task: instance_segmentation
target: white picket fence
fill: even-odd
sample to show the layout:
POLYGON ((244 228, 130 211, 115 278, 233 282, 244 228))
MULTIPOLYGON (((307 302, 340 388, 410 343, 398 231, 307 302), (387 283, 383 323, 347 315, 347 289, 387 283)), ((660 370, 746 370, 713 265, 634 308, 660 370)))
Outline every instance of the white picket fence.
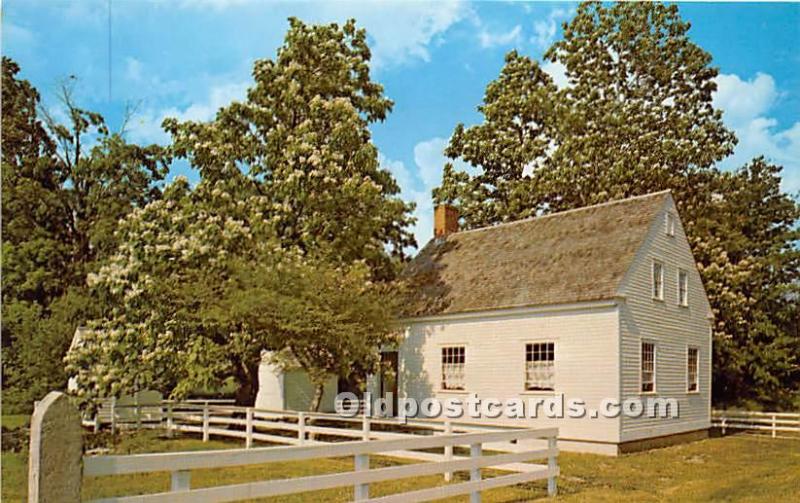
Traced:
POLYGON ((101 500, 106 502, 233 501, 257 497, 273 496, 353 485, 356 501, 423 501, 470 493, 472 501, 479 501, 481 490, 543 479, 548 479, 548 494, 555 495, 558 470, 557 429, 514 429, 468 423, 416 420, 401 421, 393 418, 377 418, 366 415, 348 418, 332 414, 279 411, 211 404, 163 402, 159 405, 128 405, 101 412, 94 419, 83 424, 97 429, 109 424, 113 428, 163 428, 171 435, 174 431, 200 433, 205 442, 212 436, 244 439, 245 449, 183 453, 147 454, 124 456, 89 456, 84 458, 84 476, 95 476, 164 471, 172 472, 171 492, 166 493, 101 500), (271 480, 226 486, 191 490, 189 470, 295 460, 306 460, 353 455, 356 469, 352 472, 322 475, 285 480, 271 480), (447 481, 451 481, 453 471, 470 471, 470 481, 369 500, 369 483, 442 473, 447 481), (425 461, 421 463, 374 469, 369 468, 369 454, 425 461), (482 480, 481 468, 493 468, 513 473, 482 480), (292 447, 253 447, 254 441, 288 444, 292 447), (469 447, 470 457, 453 455, 454 446, 469 447), (419 451, 432 448, 443 448, 443 453, 419 451), (532 464, 524 461, 546 459, 546 464, 532 464), (356 440, 330 442, 342 438, 356 440), (484 455, 485 450, 499 454, 484 455))
POLYGON ((771 434, 772 438, 778 438, 779 433, 800 433, 800 413, 776 412, 759 412, 724 410, 713 410, 712 415, 712 425, 720 429, 723 435, 729 430, 747 430, 771 434))

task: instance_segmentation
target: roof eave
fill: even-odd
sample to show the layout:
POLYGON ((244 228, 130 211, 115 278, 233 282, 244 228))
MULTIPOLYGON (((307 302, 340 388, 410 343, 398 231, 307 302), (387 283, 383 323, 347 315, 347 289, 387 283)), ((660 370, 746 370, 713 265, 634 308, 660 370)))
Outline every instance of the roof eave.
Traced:
POLYGON ((567 303, 511 306, 487 309, 468 310, 444 313, 402 317, 396 320, 396 324, 408 324, 463 319, 471 319, 490 318, 534 314, 602 309, 621 305, 626 302, 625 296, 615 295, 611 297, 567 303))

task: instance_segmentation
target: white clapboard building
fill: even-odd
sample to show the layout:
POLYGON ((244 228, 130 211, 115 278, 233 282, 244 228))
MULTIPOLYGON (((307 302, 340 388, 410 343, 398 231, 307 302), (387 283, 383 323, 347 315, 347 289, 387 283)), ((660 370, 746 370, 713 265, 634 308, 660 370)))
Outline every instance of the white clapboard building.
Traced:
MULTIPOLYGON (((403 334, 400 344, 383 352, 383 372, 372 381, 370 389, 377 396, 390 392, 401 398, 462 398, 520 399, 525 403, 558 398, 584 400, 586 411, 599 410, 611 401, 650 404, 656 399, 672 399, 679 407, 668 417, 652 417, 647 409, 639 417, 617 416, 549 417, 541 408, 536 417, 462 419, 487 423, 559 427, 559 445, 562 449, 612 454, 706 436, 710 424, 712 313, 671 193, 658 193, 467 231, 458 231, 458 213, 447 205, 436 208, 434 237, 405 268, 403 276, 413 292, 397 325, 403 334)), ((312 392, 306 378, 298 371, 285 373, 264 363, 257 407, 297 409, 307 407, 312 392)), ((323 407, 331 410, 338 383, 332 377, 323 407)))

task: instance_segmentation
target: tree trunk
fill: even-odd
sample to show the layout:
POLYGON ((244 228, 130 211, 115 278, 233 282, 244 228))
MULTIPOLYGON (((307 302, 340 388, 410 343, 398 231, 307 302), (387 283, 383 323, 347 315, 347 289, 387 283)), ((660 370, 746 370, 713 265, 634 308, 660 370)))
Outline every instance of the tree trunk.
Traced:
POLYGON ((236 394, 235 398, 237 406, 251 407, 255 405, 255 401, 259 386, 258 375, 259 364, 249 365, 245 368, 241 368, 236 377, 239 385, 236 394))
POLYGON ((310 409, 313 412, 318 412, 320 407, 324 392, 324 386, 325 382, 324 381, 320 382, 314 382, 314 394, 310 409))

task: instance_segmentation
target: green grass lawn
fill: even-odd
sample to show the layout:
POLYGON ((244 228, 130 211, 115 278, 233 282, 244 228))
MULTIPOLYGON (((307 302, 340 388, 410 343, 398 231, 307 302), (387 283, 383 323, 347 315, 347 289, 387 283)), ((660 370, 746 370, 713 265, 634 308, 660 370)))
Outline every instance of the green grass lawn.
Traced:
MULTIPOLYGON (((558 479, 560 501, 660 501, 664 500, 685 501, 785 501, 800 492, 800 441, 738 435, 717 438, 615 458, 581 454, 563 453, 558 457, 562 475, 558 479)), ((287 478, 353 470, 353 458, 334 458, 305 462, 291 462, 208 470, 192 471, 192 487, 203 487, 269 479, 287 478)), ((91 478, 85 479, 83 495, 85 500, 121 495, 130 495, 169 490, 169 473, 91 478)), ((179 451, 238 447, 242 444, 214 440, 204 443, 195 438, 185 437, 170 440, 158 438, 154 431, 125 436, 115 447, 115 453, 179 451)), ((24 501, 26 481, 26 459, 24 454, 4 452, 2 456, 2 501, 24 501)), ((544 480, 534 483, 489 491, 483 496, 486 502, 514 502, 547 499, 544 480)), ((443 483, 440 475, 372 485, 370 493, 375 496, 434 486, 443 483)), ((346 501, 352 497, 352 487, 271 499, 263 501, 306 501, 323 502, 346 501)), ((405 462, 384 458, 372 458, 372 467, 393 465, 405 462)), ((460 473, 455 480, 465 480, 467 475, 460 473)), ((493 476, 498 472, 489 472, 484 476, 493 476)))
POLYGON ((16 429, 24 426, 28 426, 30 421, 30 415, 2 415, 0 421, 3 427, 11 429, 16 429))

